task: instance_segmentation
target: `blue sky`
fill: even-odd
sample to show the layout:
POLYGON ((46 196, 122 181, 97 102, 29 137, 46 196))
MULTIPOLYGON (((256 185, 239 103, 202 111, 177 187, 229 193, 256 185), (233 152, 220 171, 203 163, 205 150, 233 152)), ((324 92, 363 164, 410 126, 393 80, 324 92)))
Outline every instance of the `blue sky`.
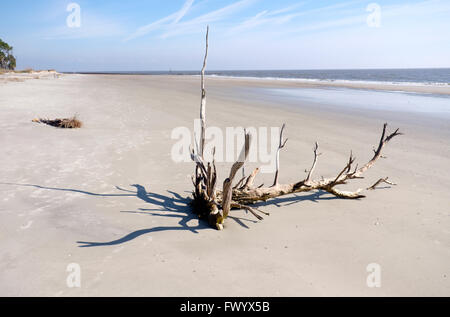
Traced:
POLYGON ((211 25, 209 70, 260 69, 318 69, 375 68, 450 67, 450 0, 341 1, 245 0, 129 0, 125 1, 111 0, 15 0, 2 3, 2 17, 0 21, 0 38, 12 45, 18 60, 18 68, 55 69, 63 71, 199 70, 202 63, 206 25, 211 25), (70 13, 66 9, 71 2, 79 4, 81 11, 81 25, 78 29, 68 27, 66 20, 70 13), (377 4, 380 9, 380 27, 371 26, 366 22, 372 11, 366 11, 371 2, 377 4))

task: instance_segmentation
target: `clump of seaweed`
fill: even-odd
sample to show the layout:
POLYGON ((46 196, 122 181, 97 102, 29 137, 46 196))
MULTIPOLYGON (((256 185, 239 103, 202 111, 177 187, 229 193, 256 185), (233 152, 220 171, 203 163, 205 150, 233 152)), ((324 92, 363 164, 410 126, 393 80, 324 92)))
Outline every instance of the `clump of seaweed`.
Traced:
POLYGON ((81 128, 83 124, 80 120, 78 120, 76 116, 71 117, 73 118, 57 119, 52 119, 54 120, 38 118, 40 119, 33 119, 32 122, 46 124, 54 127, 68 129, 72 129, 81 128))

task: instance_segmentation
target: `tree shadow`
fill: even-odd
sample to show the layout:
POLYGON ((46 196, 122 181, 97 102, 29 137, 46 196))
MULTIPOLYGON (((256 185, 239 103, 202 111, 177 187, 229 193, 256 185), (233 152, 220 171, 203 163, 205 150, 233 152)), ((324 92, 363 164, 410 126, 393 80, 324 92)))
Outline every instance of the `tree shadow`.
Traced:
MULTIPOLYGON (((146 215, 156 217, 179 218, 178 226, 162 226, 139 230, 133 232, 119 239, 107 242, 96 242, 76 241, 83 248, 88 247, 111 246, 125 243, 135 239, 140 236, 155 232, 170 231, 178 231, 183 230, 198 234, 200 230, 212 230, 206 221, 200 220, 191 210, 189 204, 191 200, 183 197, 177 193, 172 191, 167 191, 173 196, 171 197, 155 193, 147 192, 144 186, 136 184, 130 186, 136 187, 136 192, 118 187, 116 185, 116 189, 126 192, 135 194, 140 199, 147 203, 160 207, 158 208, 148 209, 140 208, 136 211, 120 211, 123 213, 146 215), (197 220, 198 224, 195 227, 188 224, 193 220, 197 220), (170 212, 170 214, 165 214, 160 212, 170 212)), ((243 221, 257 222, 256 221, 232 216, 228 217, 249 230, 249 227, 243 221)))
POLYGON ((338 200, 339 198, 326 192, 327 191, 320 190, 306 195, 304 194, 294 194, 286 196, 275 198, 265 202, 258 202, 253 205, 256 207, 265 207, 270 205, 274 205, 279 208, 292 205, 306 201, 309 201, 317 203, 320 201, 333 200, 338 200))
MULTIPOLYGON (((172 196, 148 192, 144 186, 137 184, 129 185, 136 188, 136 191, 115 186, 116 189, 125 193, 115 194, 100 194, 76 189, 49 187, 31 184, 1 183, 0 184, 9 185, 31 187, 40 189, 60 191, 73 192, 91 196, 110 197, 136 197, 148 204, 158 207, 149 209, 140 208, 136 211, 120 211, 123 213, 136 214, 179 219, 177 226, 161 226, 134 231, 118 239, 105 242, 76 241, 81 248, 119 245, 133 240, 143 235, 156 232, 171 231, 189 231, 197 235, 200 230, 212 230, 206 221, 200 220, 191 210, 189 204, 191 199, 184 197, 177 193, 172 191, 166 191, 172 196), (193 226, 188 224, 193 220, 197 220, 198 224, 193 226)), ((276 198, 266 202, 259 202, 254 205, 256 207, 266 207, 272 205, 279 207, 287 206, 306 201, 318 202, 320 200, 333 200, 338 198, 334 196, 326 196, 327 193, 323 191, 319 191, 306 195, 300 195, 296 194, 283 197, 276 198)), ((250 229, 246 223, 259 223, 255 220, 229 215, 228 219, 231 219, 244 228, 250 229)))
MULTIPOLYGON (((33 187, 39 189, 52 190, 59 191, 63 191, 79 193, 92 196, 111 197, 133 197, 137 195, 121 194, 100 194, 81 190, 66 188, 62 188, 50 187, 32 184, 9 183, 0 183, 0 184, 5 185, 9 185, 25 187, 33 187)), ((116 186, 117 189, 121 190, 120 188, 116 186)))
MULTIPOLYGON (((77 241, 80 247, 84 248, 89 247, 112 246, 128 242, 148 233, 167 231, 178 231, 183 230, 198 234, 200 230, 212 230, 206 221, 200 220, 191 210, 189 204, 191 199, 184 197, 177 193, 172 191, 167 191, 171 196, 148 192, 144 186, 137 184, 129 185, 136 188, 136 191, 115 186, 116 189, 125 193, 113 194, 101 194, 77 189, 50 187, 32 184, 4 183, 0 184, 27 187, 33 187, 39 189, 78 193, 91 196, 108 197, 136 197, 143 201, 157 207, 152 209, 145 209, 141 208, 136 211, 121 211, 122 213, 139 214, 146 214, 150 216, 172 218, 179 218, 178 226, 162 226, 138 230, 130 233, 121 238, 112 241, 104 242, 99 242, 77 241), (192 220, 197 220, 198 224, 193 226, 189 224, 192 220)), ((229 218, 235 221, 244 228, 250 229, 243 221, 255 223, 258 221, 232 216, 229 218)))

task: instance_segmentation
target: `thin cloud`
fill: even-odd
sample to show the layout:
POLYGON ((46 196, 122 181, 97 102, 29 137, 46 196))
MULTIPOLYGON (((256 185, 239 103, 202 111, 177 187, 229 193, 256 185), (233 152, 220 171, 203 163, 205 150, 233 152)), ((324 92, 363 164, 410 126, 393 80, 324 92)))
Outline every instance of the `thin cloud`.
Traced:
POLYGON ((299 7, 299 5, 303 5, 305 3, 301 3, 294 6, 290 6, 285 8, 274 11, 270 11, 266 10, 260 12, 254 16, 249 18, 230 30, 231 33, 245 29, 253 28, 259 26, 263 24, 276 23, 283 23, 288 21, 292 15, 281 15, 279 14, 289 12, 299 7))
POLYGON ((139 28, 137 31, 124 40, 127 41, 143 36, 151 32, 160 28, 166 24, 171 22, 172 25, 176 25, 190 10, 195 0, 186 0, 182 8, 178 11, 172 14, 154 22, 139 28))
POLYGON ((259 13, 255 16, 249 18, 245 20, 235 27, 229 30, 229 33, 234 33, 253 28, 260 26, 269 24, 273 25, 278 24, 278 25, 290 22, 295 18, 300 16, 304 16, 328 11, 338 9, 349 6, 353 4, 360 3, 364 0, 356 0, 337 4, 318 8, 304 11, 298 11, 297 9, 307 3, 303 2, 273 11, 263 11, 259 13))
POLYGON ((304 5, 305 3, 306 2, 301 2, 287 7, 270 12, 269 16, 270 15, 277 15, 282 13, 294 11, 294 9, 296 9, 304 5))
POLYGON ((241 10, 257 0, 241 0, 216 10, 204 14, 181 23, 182 18, 188 13, 193 6, 195 0, 187 0, 179 11, 142 27, 124 40, 127 41, 149 34, 151 32, 158 30, 163 30, 162 34, 160 34, 160 38, 165 38, 177 35, 195 32, 198 28, 206 25, 206 24, 222 20, 230 16, 231 14, 241 10))
POLYGON ((197 24, 213 22, 224 18, 230 14, 242 9, 251 3, 255 2, 255 0, 242 0, 240 1, 239 1, 219 9, 200 16, 184 23, 185 25, 192 24, 197 24))
MULTIPOLYGON (((408 17, 417 16, 422 18, 428 15, 432 15, 445 12, 450 11, 450 4, 444 4, 439 0, 429 0, 426 1, 410 4, 390 5, 381 7, 381 17, 382 19, 401 17, 408 17)), ((365 11, 360 14, 353 14, 347 17, 314 24, 306 25, 300 28, 292 29, 290 33, 301 33, 307 31, 315 31, 333 28, 344 27, 352 25, 366 26, 367 17, 368 13, 365 11)))
POLYGON ((194 0, 187 0, 181 10, 178 12, 176 17, 172 24, 174 24, 178 23, 187 13, 192 6, 194 2, 194 0))
POLYGON ((241 0, 229 5, 224 7, 202 15, 185 22, 177 24, 176 28, 171 28, 161 35, 161 38, 166 38, 171 36, 183 34, 197 32, 198 28, 206 25, 206 24, 222 20, 234 13, 243 9, 258 0, 241 0))

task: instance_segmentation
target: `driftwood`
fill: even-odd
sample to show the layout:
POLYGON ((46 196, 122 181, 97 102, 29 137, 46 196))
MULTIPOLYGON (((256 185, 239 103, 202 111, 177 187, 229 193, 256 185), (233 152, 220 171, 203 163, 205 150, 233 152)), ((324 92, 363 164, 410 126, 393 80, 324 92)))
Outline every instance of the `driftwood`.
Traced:
MULTIPOLYGON (((280 152, 285 146, 287 141, 282 137, 285 129, 285 123, 280 131, 279 145, 276 156, 276 170, 273 185, 269 187, 257 186, 252 185, 260 169, 256 169, 247 177, 242 177, 233 188, 233 182, 238 171, 243 167, 248 155, 251 142, 251 135, 245 132, 245 144, 237 162, 233 164, 229 176, 224 182, 221 190, 216 188, 217 182, 217 172, 214 157, 212 162, 204 162, 204 153, 206 122, 206 105, 205 72, 208 54, 208 46, 209 26, 206 36, 206 51, 201 76, 201 104, 200 108, 201 130, 200 140, 195 139, 195 150, 191 148, 191 157, 196 165, 192 180, 194 185, 193 198, 191 205, 193 210, 200 218, 208 221, 211 226, 221 231, 224 227, 224 223, 229 214, 231 209, 243 209, 253 214, 257 219, 262 220, 261 214, 266 215, 269 214, 252 206, 256 202, 267 200, 290 194, 318 190, 325 191, 337 197, 345 199, 359 199, 365 197, 362 189, 355 191, 343 191, 335 187, 346 184, 353 179, 362 179, 365 172, 373 166, 378 159, 382 157, 382 149, 395 137, 401 135, 398 128, 392 134, 387 134, 387 124, 384 124, 380 140, 371 160, 362 166, 355 165, 355 159, 352 153, 344 167, 331 178, 312 179, 320 155, 318 142, 313 149, 314 157, 312 165, 305 179, 289 184, 279 184, 280 152)), ((373 190, 382 183, 396 185, 386 178, 381 178, 366 190, 373 190)))
POLYGON ((71 129, 80 128, 82 127, 82 122, 76 118, 76 116, 73 117, 68 119, 52 119, 54 120, 38 118, 40 119, 33 119, 32 122, 39 123, 47 124, 48 125, 59 128, 71 129))

